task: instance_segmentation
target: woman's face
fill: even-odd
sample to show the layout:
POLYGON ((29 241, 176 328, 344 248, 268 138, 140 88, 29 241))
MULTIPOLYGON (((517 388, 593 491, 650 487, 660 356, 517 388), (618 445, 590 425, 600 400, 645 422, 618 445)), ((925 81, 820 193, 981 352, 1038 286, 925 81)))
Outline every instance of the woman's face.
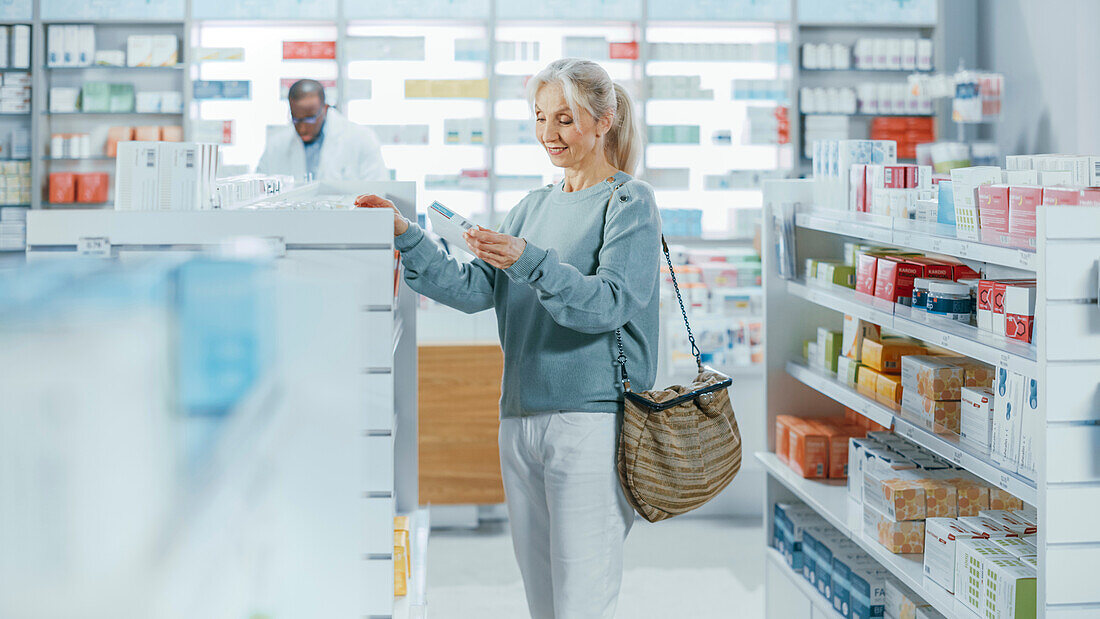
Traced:
POLYGON ((570 109, 560 85, 555 83, 548 83, 539 88, 535 98, 536 135, 539 142, 546 150, 553 165, 563 168, 581 168, 599 161, 603 153, 603 137, 610 125, 610 119, 596 120, 584 109, 578 109, 576 114, 570 109))

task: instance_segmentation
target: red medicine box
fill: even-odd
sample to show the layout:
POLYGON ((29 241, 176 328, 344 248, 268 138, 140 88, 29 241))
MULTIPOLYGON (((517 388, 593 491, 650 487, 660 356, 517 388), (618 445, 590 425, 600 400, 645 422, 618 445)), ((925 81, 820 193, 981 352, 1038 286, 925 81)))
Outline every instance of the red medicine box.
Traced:
POLYGON ((1052 187, 1046 187, 1042 189, 1042 204, 1047 205, 1078 205, 1081 192, 1078 188, 1052 187))
POLYGON ((907 257, 905 262, 917 265, 921 268, 921 272, 917 277, 933 279, 952 279, 954 270, 953 265, 930 258, 917 256, 919 257, 907 257))
POLYGON ((50 173, 48 181, 49 203, 75 203, 75 175, 72 173, 50 173))
POLYGON ((1036 296, 1036 288, 1032 286, 1011 286, 1006 289, 1004 297, 1005 327, 1006 335, 1010 338, 1031 343, 1034 320, 1036 296))
POLYGON ((639 57, 639 44, 634 41, 629 42, 611 42, 609 45, 609 57, 612 59, 620 59, 637 60, 639 57))
POLYGON ((1085 188, 1080 191, 1079 204, 1083 206, 1100 206, 1100 188, 1085 188))
POLYGON ((1007 245, 1009 229, 1009 187, 1005 185, 984 185, 978 187, 977 196, 978 200, 981 242, 1000 245, 1007 245))
POLYGON ((913 172, 914 185, 909 185, 909 168, 915 168, 915 166, 907 165, 887 165, 883 167, 884 177, 884 188, 906 188, 915 187, 916 171, 913 172))
POLYGON ((874 296, 876 283, 878 257, 871 254, 861 253, 857 255, 857 272, 856 291, 865 294, 874 296))
POLYGON ((76 183, 76 198, 75 202, 84 203, 104 203, 108 201, 108 193, 109 175, 106 173, 83 173, 76 175, 75 179, 76 183))
POLYGON ((1008 229, 1010 246, 1031 249, 1036 249, 1036 211, 1043 198, 1043 188, 1031 186, 1012 186, 1009 190, 1009 214, 1008 229))
POLYGON ((874 292, 875 297, 897 303, 901 298, 911 298, 915 278, 920 276, 922 269, 919 265, 906 262, 902 258, 886 256, 879 259, 877 263, 875 287, 874 292))
POLYGON ((335 55, 336 41, 283 41, 283 60, 317 59, 332 60, 337 56, 335 55))

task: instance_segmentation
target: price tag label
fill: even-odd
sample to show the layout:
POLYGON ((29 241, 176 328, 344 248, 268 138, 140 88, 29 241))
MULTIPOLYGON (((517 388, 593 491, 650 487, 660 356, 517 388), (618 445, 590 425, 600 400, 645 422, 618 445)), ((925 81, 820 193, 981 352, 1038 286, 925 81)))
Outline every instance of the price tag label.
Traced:
POLYGON ((1035 254, 1031 252, 1028 252, 1023 250, 1019 250, 1017 256, 1019 265, 1025 267, 1031 267, 1035 254))
POLYGON ((77 253, 83 256, 102 257, 109 257, 111 254, 111 245, 108 237, 80 237, 77 243, 77 253))
POLYGON ((957 250, 957 254, 960 256, 965 257, 969 255, 969 251, 970 245, 967 243, 959 243, 957 250))
POLYGON ((1010 357, 1009 353, 1001 353, 999 357, 999 366, 1003 367, 1007 367, 1009 365, 1010 357))
POLYGON ((942 334, 940 338, 940 346, 946 348, 950 347, 952 337, 948 334, 942 334))
POLYGON ((1009 483, 1010 479, 1008 475, 1004 473, 1000 473, 998 480, 998 486, 1005 490, 1009 490, 1009 483))
POLYGON ((915 440, 916 434, 915 430, 911 425, 906 425, 903 429, 903 436, 908 439, 915 440))
POLYGON ((950 460, 957 465, 962 466, 963 454, 961 450, 956 449, 951 452, 950 460))
POLYGON ((932 251, 938 252, 942 251, 942 243, 941 239, 933 238, 931 244, 932 251))
POLYGON ((906 246, 910 246, 912 242, 911 234, 907 233, 901 233, 895 232, 893 242, 897 245, 906 246))

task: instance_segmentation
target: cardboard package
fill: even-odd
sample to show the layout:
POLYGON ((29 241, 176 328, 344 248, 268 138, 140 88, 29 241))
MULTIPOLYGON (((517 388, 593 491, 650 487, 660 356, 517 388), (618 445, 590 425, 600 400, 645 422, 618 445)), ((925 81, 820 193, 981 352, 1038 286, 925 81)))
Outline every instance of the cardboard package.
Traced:
POLYGON ((921 345, 909 340, 884 338, 880 341, 865 339, 863 345, 861 353, 861 362, 865 365, 879 373, 900 374, 901 370, 901 358, 906 355, 921 355, 927 353, 927 349, 921 345))
POLYGON ((881 334, 880 326, 849 315, 845 315, 843 325, 841 351, 843 355, 857 361, 861 361, 862 346, 864 339, 879 339, 881 334))
POLYGON ((75 182, 75 175, 72 173, 55 173, 49 173, 49 184, 48 188, 49 202, 53 204, 64 203, 73 203, 76 201, 75 182))
POLYGON ((987 558, 1004 558, 1009 559, 1013 557, 1000 547, 986 539, 958 539, 956 545, 955 576, 954 592, 955 598, 976 613, 980 611, 983 600, 982 596, 985 573, 984 564, 987 558))
POLYGON ((937 433, 947 433, 960 434, 960 400, 932 400, 925 398, 905 387, 902 394, 901 406, 904 410, 914 413, 937 433))
POLYGON ((789 467, 804 478, 826 478, 828 469, 828 438, 817 425, 803 421, 791 425, 789 433, 789 440, 788 463, 789 467))
POLYGON ((902 357, 901 370, 902 385, 905 389, 930 400, 959 400, 961 396, 960 391, 964 383, 964 369, 940 357, 924 355, 910 355, 902 357))
POLYGON ((985 617, 992 617, 996 619, 1019 619, 1036 617, 1037 595, 1037 571, 1016 558, 997 557, 987 557, 983 563, 984 570, 979 608, 985 617))
POLYGON ((991 389, 983 387, 963 387, 961 391, 960 416, 960 437, 963 443, 979 448, 980 452, 989 453, 992 429, 993 405, 994 395, 991 389))
POLYGON ((926 577, 943 587, 950 593, 954 593, 956 580, 956 551, 957 541, 961 539, 983 539, 983 534, 972 531, 954 518, 928 518, 925 523, 925 551, 923 563, 923 572, 926 577))
POLYGON ((919 554, 924 552, 925 521, 921 520, 917 521, 895 521, 865 504, 864 511, 864 527, 865 533, 875 539, 890 552, 897 554, 919 554))
POLYGON ((1020 374, 1011 371, 1006 367, 998 367, 994 390, 993 422, 991 440, 991 458, 996 465, 1015 473, 1019 458, 1021 422, 1020 408, 1024 377, 1020 374))
POLYGON ((101 204, 108 202, 108 195, 109 175, 106 173, 81 173, 75 175, 75 202, 101 204))
POLYGON ((980 238, 983 243, 998 245, 1009 245, 1009 186, 1000 184, 978 186, 978 197, 980 228, 980 238))
POLYGON ((903 389, 901 383, 900 376, 891 374, 879 374, 876 378, 876 392, 875 396, 877 401, 891 408, 895 408, 900 405, 903 395, 903 389))

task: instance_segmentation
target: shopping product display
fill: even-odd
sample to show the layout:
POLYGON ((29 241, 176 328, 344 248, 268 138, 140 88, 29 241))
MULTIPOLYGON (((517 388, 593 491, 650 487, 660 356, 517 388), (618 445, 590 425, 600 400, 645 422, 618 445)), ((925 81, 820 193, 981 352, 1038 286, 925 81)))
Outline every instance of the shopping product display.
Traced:
POLYGON ((136 141, 119 142, 116 164, 115 210, 207 210, 215 207, 215 190, 218 166, 218 145, 211 144, 136 141))

